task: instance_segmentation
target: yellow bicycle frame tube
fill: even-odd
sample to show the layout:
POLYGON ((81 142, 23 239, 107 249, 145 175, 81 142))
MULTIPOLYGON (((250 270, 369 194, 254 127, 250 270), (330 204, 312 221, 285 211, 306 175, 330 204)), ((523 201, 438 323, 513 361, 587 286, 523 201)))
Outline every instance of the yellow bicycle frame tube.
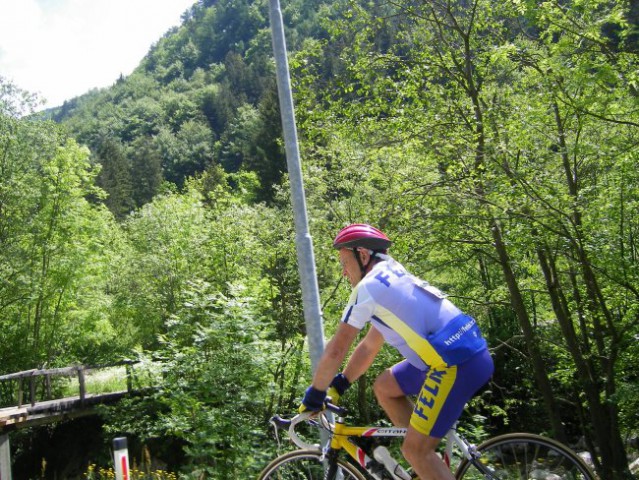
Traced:
POLYGON ((387 427, 364 427, 348 426, 338 420, 335 424, 333 435, 330 443, 330 447, 336 450, 343 449, 364 468, 372 460, 362 449, 352 442, 351 437, 403 437, 406 433, 407 428, 387 427))

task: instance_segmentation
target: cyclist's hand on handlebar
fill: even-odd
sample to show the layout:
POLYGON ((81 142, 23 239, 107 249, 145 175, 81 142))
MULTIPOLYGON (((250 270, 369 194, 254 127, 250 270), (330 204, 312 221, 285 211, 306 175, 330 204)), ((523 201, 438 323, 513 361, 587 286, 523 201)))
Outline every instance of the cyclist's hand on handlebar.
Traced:
POLYGON ((341 396, 335 387, 331 386, 327 391, 327 401, 335 405, 339 405, 339 400, 341 396))
POLYGON ((325 401, 327 393, 324 391, 313 388, 315 387, 309 386, 306 391, 302 403, 299 408, 299 413, 312 412, 317 412, 322 411, 325 407, 325 401))
POLYGON ((334 378, 331 383, 327 392, 327 396, 331 398, 331 402, 337 406, 340 398, 352 384, 349 381, 343 373, 338 373, 334 378))

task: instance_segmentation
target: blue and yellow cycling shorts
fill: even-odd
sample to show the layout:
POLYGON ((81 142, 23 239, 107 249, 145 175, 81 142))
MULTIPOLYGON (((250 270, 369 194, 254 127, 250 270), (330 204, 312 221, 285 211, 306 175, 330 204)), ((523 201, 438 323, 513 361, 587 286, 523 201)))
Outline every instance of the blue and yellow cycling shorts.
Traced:
POLYGON ((403 392, 407 395, 417 395, 415 407, 410 420, 410 425, 422 434, 438 438, 442 438, 459 418, 466 404, 482 386, 490 380, 494 370, 493 362, 489 352, 485 349, 459 365, 436 367, 426 371, 421 371, 405 360, 393 366, 390 370, 403 392))

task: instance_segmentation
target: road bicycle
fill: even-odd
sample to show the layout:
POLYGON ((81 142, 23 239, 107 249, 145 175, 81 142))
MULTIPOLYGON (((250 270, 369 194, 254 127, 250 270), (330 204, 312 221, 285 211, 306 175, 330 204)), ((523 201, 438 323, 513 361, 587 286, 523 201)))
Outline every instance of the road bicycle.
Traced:
MULTIPOLYGON (((327 403, 327 409, 319 414, 302 413, 289 420, 275 415, 271 420, 277 434, 278 429, 287 430, 290 439, 299 449, 282 454, 270 462, 259 475, 258 480, 335 480, 411 480, 416 477, 404 468, 389 452, 392 441, 405 436, 406 428, 375 426, 352 426, 345 423, 346 409, 327 403), (318 443, 310 443, 296 431, 302 425, 308 425, 312 431, 325 431, 326 445, 323 449, 318 443)), ((506 434, 491 438, 476 446, 467 441, 454 426, 446 435, 442 456, 458 480, 596 480, 595 476, 582 459, 566 446, 554 440, 542 436, 525 433, 506 434)))

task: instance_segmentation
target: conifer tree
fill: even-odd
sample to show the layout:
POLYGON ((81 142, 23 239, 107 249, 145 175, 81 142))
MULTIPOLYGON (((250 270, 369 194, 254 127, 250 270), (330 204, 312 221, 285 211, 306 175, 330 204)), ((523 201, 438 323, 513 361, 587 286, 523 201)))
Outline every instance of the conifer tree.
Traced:
POLYGON ((100 144, 97 149, 97 160, 103 166, 97 180, 98 185, 105 190, 108 195, 105 201, 106 205, 116 218, 121 220, 133 209, 134 203, 131 176, 131 167, 129 162, 125 155, 124 147, 116 140, 112 138, 105 138, 100 144))

